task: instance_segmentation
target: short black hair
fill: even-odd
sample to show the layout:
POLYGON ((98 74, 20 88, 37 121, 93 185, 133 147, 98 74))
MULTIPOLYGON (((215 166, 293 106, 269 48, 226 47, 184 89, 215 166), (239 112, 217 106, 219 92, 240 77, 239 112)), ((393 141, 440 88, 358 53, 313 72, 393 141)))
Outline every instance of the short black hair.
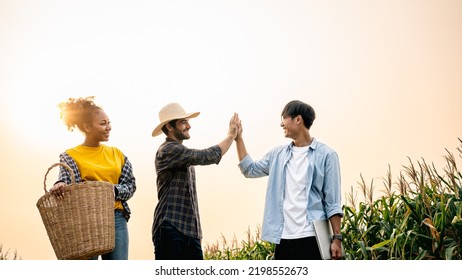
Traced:
POLYGON ((303 118, 304 124, 306 128, 310 129, 316 116, 314 109, 309 105, 301 101, 297 100, 293 100, 286 104, 283 110, 282 111, 281 116, 284 117, 291 116, 289 117, 293 118, 299 115, 303 118))

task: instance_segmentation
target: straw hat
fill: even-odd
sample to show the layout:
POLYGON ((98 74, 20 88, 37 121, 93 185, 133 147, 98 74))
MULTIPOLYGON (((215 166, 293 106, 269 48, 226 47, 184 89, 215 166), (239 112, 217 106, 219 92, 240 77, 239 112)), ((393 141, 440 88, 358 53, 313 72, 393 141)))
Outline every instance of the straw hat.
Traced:
POLYGON ((186 113, 186 111, 177 103, 170 103, 165 106, 159 111, 159 118, 160 122, 153 131, 152 134, 153 137, 160 135, 162 132, 162 127, 167 123, 172 120, 186 118, 193 118, 197 117, 200 113, 201 112, 186 113))

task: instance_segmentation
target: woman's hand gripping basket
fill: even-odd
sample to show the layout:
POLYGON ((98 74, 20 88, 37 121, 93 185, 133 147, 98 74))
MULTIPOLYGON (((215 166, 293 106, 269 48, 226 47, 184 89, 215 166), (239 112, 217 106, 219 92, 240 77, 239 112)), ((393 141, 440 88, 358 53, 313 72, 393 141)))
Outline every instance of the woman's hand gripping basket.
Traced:
POLYGON ((115 242, 114 201, 113 185, 107 182, 89 181, 79 183, 75 183, 75 176, 72 170, 68 165, 61 163, 54 163, 45 174, 44 185, 45 194, 38 201, 36 205, 38 208, 49 238, 57 258, 61 260, 80 259, 88 259, 92 257, 113 251, 115 242), (72 183, 63 188, 64 198, 60 200, 47 191, 46 186, 46 178, 51 169, 57 166, 62 166, 70 171, 72 183))

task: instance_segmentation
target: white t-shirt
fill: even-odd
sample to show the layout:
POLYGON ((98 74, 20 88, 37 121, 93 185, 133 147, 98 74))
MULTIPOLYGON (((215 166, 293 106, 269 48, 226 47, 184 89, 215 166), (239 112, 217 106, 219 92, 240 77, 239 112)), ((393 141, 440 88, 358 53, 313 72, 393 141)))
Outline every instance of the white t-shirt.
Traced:
POLYGON ((282 239, 296 239, 311 236, 315 236, 314 229, 309 224, 307 220, 307 190, 308 178, 307 174, 309 165, 308 158, 308 152, 309 146, 301 147, 292 146, 292 155, 287 165, 286 174, 286 185, 283 204, 284 220, 284 227, 282 235, 282 239))

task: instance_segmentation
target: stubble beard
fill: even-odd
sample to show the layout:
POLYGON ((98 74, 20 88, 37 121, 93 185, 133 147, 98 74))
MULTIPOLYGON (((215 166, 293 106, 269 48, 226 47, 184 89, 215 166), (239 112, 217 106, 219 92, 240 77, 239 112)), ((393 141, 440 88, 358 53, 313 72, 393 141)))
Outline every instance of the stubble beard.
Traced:
POLYGON ((181 140, 186 140, 190 138, 190 136, 184 133, 184 132, 177 129, 175 129, 174 134, 176 139, 181 140))

